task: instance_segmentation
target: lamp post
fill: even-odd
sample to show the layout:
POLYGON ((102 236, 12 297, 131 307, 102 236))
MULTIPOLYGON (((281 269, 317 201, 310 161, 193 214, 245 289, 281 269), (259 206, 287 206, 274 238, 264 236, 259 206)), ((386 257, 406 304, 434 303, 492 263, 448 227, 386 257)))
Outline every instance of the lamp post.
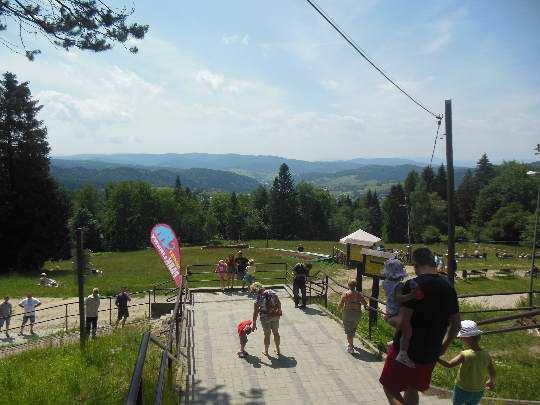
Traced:
MULTIPOLYGON (((538 220, 540 200, 540 186, 538 187, 537 200, 535 214, 535 221, 533 238, 531 267, 529 277, 529 287, 528 306, 531 307, 533 306, 533 280, 535 272, 536 243, 538 220)), ((533 176, 538 174, 539 172, 532 171, 528 171, 527 175, 533 176)))
POLYGON ((410 229, 410 213, 408 201, 407 196, 405 196, 405 204, 401 204, 400 207, 402 207, 406 208, 407 218, 407 235, 408 243, 407 247, 408 253, 407 252, 408 258, 408 262, 412 261, 411 260, 412 251, 410 229))

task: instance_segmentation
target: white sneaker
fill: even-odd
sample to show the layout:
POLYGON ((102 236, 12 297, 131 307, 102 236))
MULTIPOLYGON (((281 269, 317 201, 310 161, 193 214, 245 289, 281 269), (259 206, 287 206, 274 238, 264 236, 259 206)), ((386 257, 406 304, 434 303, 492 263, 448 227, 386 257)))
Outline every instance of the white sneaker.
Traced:
POLYGON ((395 360, 406 366, 410 368, 415 368, 415 364, 409 357, 406 351, 400 351, 396 357, 396 359, 395 360))
POLYGON ((354 353, 354 348, 352 348, 348 346, 347 347, 347 352, 351 354, 354 353))

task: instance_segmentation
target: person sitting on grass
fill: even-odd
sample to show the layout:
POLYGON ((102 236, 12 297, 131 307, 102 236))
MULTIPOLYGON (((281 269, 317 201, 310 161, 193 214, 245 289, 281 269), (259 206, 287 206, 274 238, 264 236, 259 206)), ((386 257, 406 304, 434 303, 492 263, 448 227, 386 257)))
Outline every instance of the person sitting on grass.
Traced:
POLYGON ((48 278, 46 273, 41 273, 39 281, 39 285, 41 286, 48 287, 58 287, 58 284, 54 279, 48 278))
POLYGON ((413 280, 410 281, 412 290, 409 294, 403 294, 403 280, 407 274, 402 263, 397 259, 389 259, 385 264, 383 271, 385 278, 383 282, 383 287, 385 291, 387 299, 386 310, 386 319, 389 324, 402 332, 400 340, 400 350, 395 360, 409 367, 414 368, 414 364, 407 354, 412 333, 412 329, 410 319, 400 315, 401 302, 402 303, 416 298, 416 286, 413 280))
POLYGON ((240 352, 239 350, 238 355, 240 358, 244 358, 247 354, 246 350, 245 352, 245 347, 248 341, 247 335, 249 335, 253 331, 251 326, 252 324, 252 320, 244 320, 239 323, 237 327, 237 332, 239 337, 240 343, 240 352))
POLYGON ((496 375, 492 360, 488 352, 480 347, 480 340, 482 332, 474 321, 470 320, 465 320, 461 322, 461 328, 458 334, 458 338, 462 340, 468 348, 462 351, 449 362, 439 358, 438 362, 443 366, 449 368, 460 366, 459 372, 456 380, 453 392, 453 405, 474 405, 479 404, 486 388, 490 390, 494 388, 496 375))

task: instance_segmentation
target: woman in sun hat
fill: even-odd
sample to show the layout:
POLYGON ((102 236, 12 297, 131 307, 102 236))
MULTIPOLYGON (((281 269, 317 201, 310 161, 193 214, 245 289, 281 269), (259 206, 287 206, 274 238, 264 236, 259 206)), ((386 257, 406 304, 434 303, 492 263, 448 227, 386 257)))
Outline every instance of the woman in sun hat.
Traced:
POLYGON ((462 340, 468 348, 462 351, 449 362, 439 358, 438 362, 445 367, 450 368, 460 366, 453 392, 453 405, 474 405, 479 404, 484 393, 484 388, 493 389, 495 384, 495 370, 490 356, 488 352, 480 347, 480 339, 482 332, 474 321, 470 320, 465 320, 461 322, 461 328, 458 334, 458 338, 462 340))

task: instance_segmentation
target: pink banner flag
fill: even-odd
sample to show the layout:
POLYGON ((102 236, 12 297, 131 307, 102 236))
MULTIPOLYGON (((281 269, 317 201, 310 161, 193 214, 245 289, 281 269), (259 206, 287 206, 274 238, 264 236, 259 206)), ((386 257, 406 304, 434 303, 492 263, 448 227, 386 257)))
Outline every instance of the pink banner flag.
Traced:
POLYGON ((150 239, 152 244, 170 273, 177 286, 180 287, 182 283, 182 275, 180 267, 181 261, 179 242, 172 228, 166 224, 157 224, 152 229, 150 239))

